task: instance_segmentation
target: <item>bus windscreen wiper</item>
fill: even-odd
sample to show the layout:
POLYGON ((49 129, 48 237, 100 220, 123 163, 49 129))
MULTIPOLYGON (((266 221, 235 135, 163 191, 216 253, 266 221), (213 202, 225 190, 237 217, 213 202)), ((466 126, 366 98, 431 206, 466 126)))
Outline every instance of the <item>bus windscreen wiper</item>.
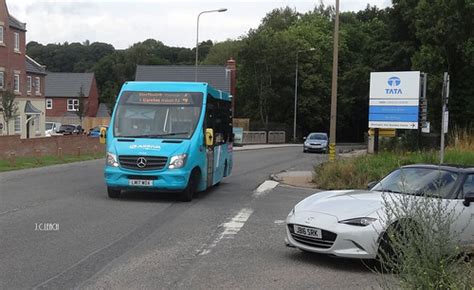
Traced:
POLYGON ((153 134, 137 135, 123 136, 119 136, 117 137, 128 138, 157 138, 161 137, 178 135, 189 134, 189 132, 175 132, 177 133, 172 132, 174 133, 157 134, 153 134))
POLYGON ((189 134, 189 132, 171 132, 173 133, 158 134, 155 136, 160 137, 169 136, 180 135, 189 134))

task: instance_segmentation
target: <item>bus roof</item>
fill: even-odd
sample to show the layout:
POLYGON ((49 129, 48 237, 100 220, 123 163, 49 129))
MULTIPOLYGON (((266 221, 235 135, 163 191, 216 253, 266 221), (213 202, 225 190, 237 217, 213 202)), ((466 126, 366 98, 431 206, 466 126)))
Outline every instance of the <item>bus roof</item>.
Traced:
POLYGON ((206 92, 216 99, 220 99, 226 101, 230 101, 232 97, 229 93, 219 90, 215 89, 207 83, 201 82, 150 82, 132 81, 128 81, 130 82, 125 82, 122 88, 122 91, 154 91, 177 92, 206 92))

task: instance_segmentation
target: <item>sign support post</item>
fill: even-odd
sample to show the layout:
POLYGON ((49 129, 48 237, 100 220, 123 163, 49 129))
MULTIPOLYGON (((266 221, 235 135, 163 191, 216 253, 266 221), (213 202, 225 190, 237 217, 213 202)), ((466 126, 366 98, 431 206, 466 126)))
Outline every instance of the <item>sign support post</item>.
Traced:
POLYGON ((379 150, 379 128, 374 128, 374 153, 377 154, 378 154, 379 150))
POLYGON ((448 131, 448 125, 449 121, 448 112, 447 106, 449 98, 449 84, 450 80, 448 72, 444 72, 444 76, 442 94, 442 122, 440 132, 441 130, 440 152, 440 164, 444 163, 445 140, 445 135, 448 131))

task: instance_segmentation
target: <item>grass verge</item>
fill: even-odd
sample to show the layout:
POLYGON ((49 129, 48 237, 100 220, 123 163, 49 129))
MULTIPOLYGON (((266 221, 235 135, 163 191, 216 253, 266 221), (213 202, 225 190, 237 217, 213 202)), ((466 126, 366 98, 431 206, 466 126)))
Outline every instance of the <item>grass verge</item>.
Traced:
POLYGON ((41 167, 59 164, 63 164, 68 163, 104 158, 104 153, 100 152, 96 153, 88 154, 83 154, 80 156, 74 156, 68 155, 61 158, 57 156, 26 157, 17 157, 14 161, 10 160, 0 159, 0 172, 10 171, 22 169, 41 167))
MULTIPOLYGON (((362 156, 350 159, 340 159, 335 162, 329 162, 316 166, 313 178, 313 182, 320 188, 325 189, 366 189, 369 182, 379 180, 395 169, 401 166, 418 163, 435 164, 439 164, 439 152, 435 151, 428 151, 426 152, 407 152, 403 153, 397 152, 382 152, 376 155, 370 155, 362 156)), ((445 164, 474 165, 474 151, 469 148, 448 148, 445 153, 445 164)))

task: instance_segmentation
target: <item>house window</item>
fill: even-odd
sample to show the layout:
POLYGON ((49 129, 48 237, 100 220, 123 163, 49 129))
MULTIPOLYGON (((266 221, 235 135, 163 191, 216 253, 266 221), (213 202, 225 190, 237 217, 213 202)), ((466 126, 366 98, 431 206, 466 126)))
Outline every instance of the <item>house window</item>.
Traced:
POLYGON ((20 36, 18 32, 15 32, 14 35, 14 51, 16 52, 20 52, 20 36))
POLYGON ((14 74, 14 92, 16 93, 20 93, 20 75, 18 74, 14 74))
POLYGON ((4 28, 1 24, 0 27, 0 43, 2 43, 3 45, 4 41, 4 28))
POLYGON ((39 77, 35 77, 35 93, 36 95, 40 95, 41 82, 39 77))
POLYGON ((79 100, 77 99, 68 99, 67 104, 67 110, 70 111, 78 111, 79 105, 79 100))
POLYGON ((14 120, 14 129, 15 133, 19 134, 20 132, 21 134, 21 121, 20 116, 17 116, 14 120))
POLYGON ((32 89, 32 78, 31 76, 27 76, 27 92, 28 94, 31 93, 32 89))
POLYGON ((4 72, 2 71, 0 71, 0 89, 3 89, 4 87, 4 72))
POLYGON ((46 99, 46 109, 52 109, 53 107, 53 100, 51 99, 46 99))

